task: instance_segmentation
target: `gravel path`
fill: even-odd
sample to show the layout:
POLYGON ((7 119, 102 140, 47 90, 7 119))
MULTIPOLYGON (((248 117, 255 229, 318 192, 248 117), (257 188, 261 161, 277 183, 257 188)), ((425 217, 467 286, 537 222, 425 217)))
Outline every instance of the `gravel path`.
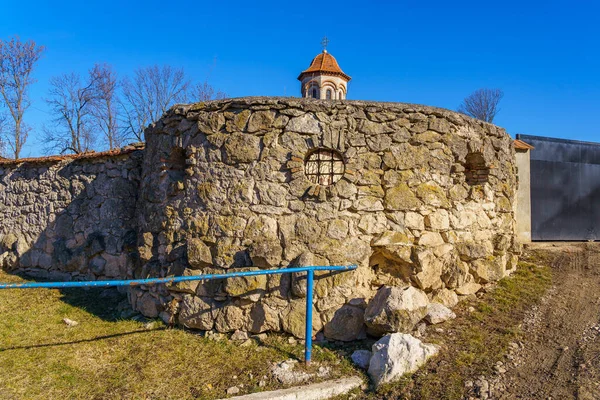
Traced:
POLYGON ((494 376, 480 377, 466 384, 471 387, 472 398, 491 399, 600 399, 600 245, 593 243, 578 244, 568 243, 541 243, 528 246, 527 255, 547 257, 553 268, 553 287, 538 306, 532 310, 523 323, 523 342, 511 343, 511 350, 505 361, 497 364, 494 376))

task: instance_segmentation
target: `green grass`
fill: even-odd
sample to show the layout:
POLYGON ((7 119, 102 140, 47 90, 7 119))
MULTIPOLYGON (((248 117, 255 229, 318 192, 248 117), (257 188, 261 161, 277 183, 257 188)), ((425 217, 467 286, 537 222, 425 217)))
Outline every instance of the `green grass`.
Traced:
MULTIPOLYGON (((0 399, 193 399, 212 399, 225 397, 225 389, 243 383, 242 393, 281 388, 269 376, 270 363, 291 358, 302 360, 303 345, 289 345, 286 337, 271 334, 263 345, 239 346, 229 341, 215 342, 181 329, 168 329, 158 321, 149 328, 142 322, 130 319, 119 319, 118 298, 100 298, 101 290, 0 290, 0 399), (67 327, 62 321, 64 317, 80 322, 77 326, 67 327), (257 383, 266 376, 267 387, 259 388, 257 383)), ((521 262, 514 275, 501 281, 495 289, 476 301, 460 304, 456 310, 459 317, 442 325, 444 333, 435 333, 431 326, 426 341, 442 344, 442 351, 418 372, 374 391, 354 393, 358 399, 459 399, 463 398, 465 381, 475 376, 490 373, 494 365, 507 351, 508 343, 518 338, 519 334, 517 327, 522 321, 526 311, 541 298, 551 283, 551 269, 521 262), (466 309, 471 306, 476 310, 469 313, 466 309)), ((348 358, 355 348, 369 348, 372 340, 339 346, 315 347, 313 351, 314 369, 321 365, 331 366, 334 377, 357 374, 348 358)), ((0 272, 0 281, 23 281, 16 277, 0 272)))
POLYGON ((551 284, 551 268, 521 262, 516 272, 511 277, 501 280, 495 289, 477 300, 460 304, 456 309, 458 317, 440 326, 445 331, 438 333, 429 327, 431 333, 425 341, 443 345, 439 355, 431 359, 426 366, 411 376, 405 376, 400 381, 383 386, 377 391, 359 395, 358 399, 463 399, 465 390, 465 382, 474 377, 491 373, 496 362, 502 360, 510 342, 518 339, 520 333, 518 327, 528 310, 539 301, 551 284), (468 313, 467 307, 473 307, 475 311, 468 313))
MULTIPOLYGON (((291 358, 303 360, 303 345, 288 345, 286 337, 271 335, 263 345, 240 346, 228 341, 210 341, 195 333, 177 329, 167 329, 162 322, 156 322, 149 328, 142 322, 130 319, 119 319, 118 305, 122 298, 100 298, 101 290, 72 289, 68 290, 29 289, 25 290, 0 290, 0 399, 193 399, 212 399, 225 397, 225 390, 234 385, 244 384, 241 393, 280 388, 279 384, 269 377, 270 363, 291 358), (78 322, 77 326, 69 327, 61 320, 65 317, 78 322), (258 382, 268 375, 265 387, 259 389, 258 382)), ((349 361, 332 350, 316 347, 313 351, 314 369, 322 365, 330 366, 335 378, 353 372, 349 361)), ((22 279, 0 272, 0 281, 22 281, 22 279)))

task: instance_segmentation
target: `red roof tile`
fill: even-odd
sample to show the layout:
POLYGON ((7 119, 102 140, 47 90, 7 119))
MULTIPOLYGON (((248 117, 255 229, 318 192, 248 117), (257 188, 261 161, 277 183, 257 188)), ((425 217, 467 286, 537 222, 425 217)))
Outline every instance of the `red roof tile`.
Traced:
POLYGON ((131 153, 137 150, 141 150, 145 147, 138 145, 135 146, 129 145, 122 148, 100 152, 95 152, 93 151, 79 154, 57 155, 52 156, 31 158, 9 159, 0 157, 0 166, 11 165, 15 165, 25 163, 37 163, 35 164, 49 163, 72 159, 72 160, 79 159, 90 159, 123 155, 131 153))
POLYGON ((299 75, 298 80, 302 80, 302 78, 305 74, 314 73, 321 73, 327 75, 339 76, 349 81, 351 80, 351 77, 344 73, 339 66, 335 58, 330 54, 325 51, 316 56, 312 61, 310 66, 299 75))
POLYGON ((529 150, 534 149, 534 147, 523 141, 518 139, 515 139, 513 143, 514 147, 517 149, 525 150, 529 150))

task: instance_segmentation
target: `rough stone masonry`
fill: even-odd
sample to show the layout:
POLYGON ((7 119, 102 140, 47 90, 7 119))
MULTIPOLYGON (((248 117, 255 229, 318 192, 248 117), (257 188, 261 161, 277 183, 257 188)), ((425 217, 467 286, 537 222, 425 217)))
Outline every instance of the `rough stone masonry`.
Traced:
MULTIPOLYGON (((516 241, 513 210, 516 182, 512 141, 503 129, 444 109, 408 104, 280 98, 242 98, 176 106, 146 130, 146 150, 102 159, 63 161, 50 165, 9 163, 0 165, 0 266, 80 277, 154 277, 279 268, 300 265, 358 264, 356 272, 316 274, 313 328, 329 338, 343 341, 391 332, 410 332, 426 314, 430 302, 450 306, 515 270, 519 245, 516 241)), ((148 316, 174 319, 187 328, 225 332, 239 330, 252 332, 285 331, 301 338, 304 334, 305 276, 284 274, 130 289, 131 306, 148 316)))

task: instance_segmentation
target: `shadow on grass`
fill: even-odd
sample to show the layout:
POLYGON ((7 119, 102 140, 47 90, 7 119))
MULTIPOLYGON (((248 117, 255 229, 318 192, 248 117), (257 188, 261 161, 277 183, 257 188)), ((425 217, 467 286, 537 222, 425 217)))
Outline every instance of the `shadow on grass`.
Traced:
MULTIPOLYGON (((64 342, 50 343, 46 343, 33 345, 8 347, 4 348, 0 348, 0 352, 14 350, 24 350, 40 348, 52 347, 85 343, 94 342, 114 338, 132 335, 142 333, 147 333, 150 331, 145 329, 144 330, 140 330, 125 332, 115 334, 93 337, 95 338, 77 340, 64 342)), ((168 329, 166 327, 164 328, 157 328, 151 330, 156 331, 168 329)))

